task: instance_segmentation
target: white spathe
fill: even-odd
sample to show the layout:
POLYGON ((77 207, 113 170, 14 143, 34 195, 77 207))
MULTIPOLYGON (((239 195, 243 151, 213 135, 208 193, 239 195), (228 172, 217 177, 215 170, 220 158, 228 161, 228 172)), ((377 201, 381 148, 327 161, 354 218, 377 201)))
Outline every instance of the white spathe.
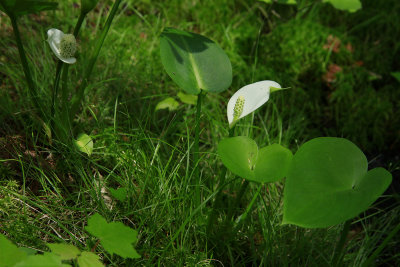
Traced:
POLYGON ((64 34, 63 32, 57 29, 52 28, 47 31, 48 37, 48 39, 47 40, 50 46, 50 47, 54 53, 59 59, 65 63, 69 64, 73 64, 76 62, 76 58, 74 57, 64 58, 66 57, 61 56, 60 49, 60 44, 64 34))
POLYGON ((245 86, 238 90, 230 99, 227 106, 227 115, 229 124, 233 123, 234 115, 233 117, 235 104, 237 100, 240 96, 243 96, 245 100, 244 103, 243 110, 241 114, 238 118, 235 118, 235 121, 251 113, 268 101, 271 89, 271 87, 281 89, 281 87, 278 83, 268 80, 264 80, 266 81, 261 81, 251 84, 245 86))

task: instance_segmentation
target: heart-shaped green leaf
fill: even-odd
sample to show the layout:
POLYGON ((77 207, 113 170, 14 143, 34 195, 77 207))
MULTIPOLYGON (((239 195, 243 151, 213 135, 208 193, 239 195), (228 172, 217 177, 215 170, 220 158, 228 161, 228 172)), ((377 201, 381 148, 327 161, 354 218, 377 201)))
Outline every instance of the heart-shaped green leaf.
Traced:
POLYGON ((341 138, 322 137, 313 139, 303 144, 294 156, 287 176, 284 193, 284 208, 283 223, 297 225, 310 228, 326 227, 338 224, 356 216, 370 206, 387 188, 391 182, 391 174, 382 167, 367 171, 368 165, 367 159, 361 150, 349 140, 341 138))
POLYGON ((58 3, 54 2, 43 1, 33 0, 0 0, 0 10, 6 13, 8 16, 13 17, 17 17, 23 15, 34 13, 46 10, 55 10, 57 7, 58 3))
POLYGON ((215 43, 209 39, 201 35, 172 28, 166 28, 160 36, 160 50, 162 63, 167 73, 179 87, 188 93, 193 94, 198 94, 203 90, 218 93, 227 89, 230 85, 232 81, 232 69, 230 61, 225 52, 215 43))
POLYGON ((279 180, 286 176, 292 157, 291 151, 277 144, 270 145, 259 149, 255 141, 250 138, 242 136, 223 139, 218 146, 218 153, 225 166, 231 171, 242 178, 252 181, 264 183, 267 182, 274 182, 279 180))

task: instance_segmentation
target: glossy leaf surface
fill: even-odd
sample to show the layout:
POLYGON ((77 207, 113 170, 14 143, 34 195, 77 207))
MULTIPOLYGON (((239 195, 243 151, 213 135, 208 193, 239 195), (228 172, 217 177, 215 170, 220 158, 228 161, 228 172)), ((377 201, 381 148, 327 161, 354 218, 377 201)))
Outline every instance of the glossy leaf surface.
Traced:
POLYGON ((166 28, 161 35, 160 40, 160 50, 162 63, 167 73, 172 79, 181 89, 190 94, 199 94, 201 90, 218 93, 227 89, 230 85, 232 81, 232 69, 230 61, 225 52, 213 41, 201 35, 172 28, 166 28))
POLYGON ((250 138, 242 136, 223 139, 218 146, 218 154, 226 167, 231 171, 242 178, 257 182, 275 182, 285 177, 291 161, 292 157, 291 151, 277 144, 270 145, 259 149, 255 141, 250 138))
POLYGON ((383 168, 378 168, 368 171, 368 162, 362 151, 355 145, 346 139, 329 137, 322 137, 313 139, 303 144, 294 156, 286 180, 284 194, 284 209, 283 224, 293 224, 309 228, 326 227, 338 224, 356 216, 365 210, 384 192, 391 182, 391 174, 383 168))

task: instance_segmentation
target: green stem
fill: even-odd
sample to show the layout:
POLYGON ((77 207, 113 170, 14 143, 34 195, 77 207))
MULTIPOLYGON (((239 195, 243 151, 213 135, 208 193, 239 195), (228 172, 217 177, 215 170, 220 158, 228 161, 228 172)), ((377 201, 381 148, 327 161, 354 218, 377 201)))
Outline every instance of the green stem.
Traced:
POLYGON ((253 206, 257 198, 258 197, 263 186, 263 184, 261 184, 258 188, 257 192, 254 195, 251 201, 247 207, 245 211, 238 219, 234 228, 233 233, 235 233, 238 231, 241 224, 241 223, 245 221, 253 206))
MULTIPOLYGON (((62 83, 62 99, 61 97, 62 105, 62 110, 63 110, 62 114, 64 119, 63 120, 64 124, 69 125, 69 116, 68 103, 67 105, 68 99, 68 70, 70 65, 68 64, 64 64, 64 67, 62 73, 62 79, 61 77, 62 83)), ((82 11, 75 26, 73 33, 75 37, 76 38, 77 38, 83 22, 87 13, 82 13, 82 11)))
MULTIPOLYGON (((221 188, 221 190, 217 193, 216 198, 213 204, 213 208, 210 215, 209 214, 206 233, 210 233, 213 225, 216 219, 217 211, 220 208, 222 200, 222 193, 221 193, 223 188, 221 188)), ((227 170, 226 166, 225 168, 224 166, 219 180, 219 184, 224 184, 225 182, 227 170)), ((229 129, 229 138, 234 136, 234 130, 235 126, 233 126, 233 127, 229 129)))
POLYGON ((200 169, 198 168, 199 160, 199 146, 200 126, 201 106, 202 104, 203 92, 200 92, 200 94, 198 94, 197 101, 196 119, 195 124, 195 137, 193 161, 195 168, 193 172, 198 182, 195 186, 196 188, 196 196, 195 194, 196 206, 197 206, 201 203, 200 186, 201 182, 200 175, 200 169))
POLYGON ((391 239, 395 236, 400 229, 400 222, 388 235, 384 240, 369 258, 363 263, 362 267, 366 267, 372 265, 373 261, 378 257, 381 252, 386 246, 391 239))
POLYGON ((32 101, 40 113, 41 116, 45 115, 44 114, 39 104, 37 90, 32 78, 28 63, 25 52, 23 46, 19 30, 16 17, 14 16, 10 16, 10 19, 12 24, 13 30, 17 45, 18 50, 20 57, 21 62, 25 76, 27 84, 28 84, 29 92, 32 101))
POLYGON ((52 121, 54 121, 55 113, 57 109, 56 106, 56 101, 58 93, 59 84, 62 70, 63 69, 63 65, 64 63, 60 60, 59 59, 57 64, 56 71, 55 80, 54 82, 52 98, 51 115, 52 121))
POLYGON ((342 258, 342 253, 347 237, 348 233, 350 229, 351 220, 347 220, 344 225, 341 234, 341 236, 337 244, 335 249, 334 254, 332 261, 332 266, 339 266, 342 258))
POLYGON ((95 46, 94 52, 89 60, 88 66, 84 75, 81 86, 79 87, 77 92, 72 99, 71 102, 70 116, 74 116, 78 111, 80 107, 84 94, 85 90, 87 86, 92 72, 97 59, 105 39, 111 26, 113 20, 115 16, 119 6, 122 0, 116 0, 114 3, 109 15, 105 23, 104 27, 102 31, 99 39, 95 46))
POLYGON ((234 205, 229 205, 228 213, 226 218, 225 223, 226 226, 230 225, 230 221, 231 221, 234 214, 234 208, 237 208, 239 205, 246 190, 249 184, 249 180, 245 180, 242 185, 239 192, 235 202, 234 205))

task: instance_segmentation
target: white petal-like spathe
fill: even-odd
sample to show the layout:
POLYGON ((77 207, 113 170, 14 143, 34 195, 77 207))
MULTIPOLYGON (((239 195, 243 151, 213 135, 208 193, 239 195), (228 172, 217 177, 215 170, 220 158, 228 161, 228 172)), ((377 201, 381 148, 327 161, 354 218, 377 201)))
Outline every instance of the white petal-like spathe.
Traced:
POLYGON ((66 58, 61 56, 59 48, 60 47, 61 39, 63 38, 64 34, 63 32, 57 29, 52 28, 52 29, 47 30, 48 38, 47 40, 49 44, 51 49, 57 57, 58 58, 62 61, 68 64, 73 64, 76 62, 76 58, 74 57, 66 58))
POLYGON ((281 88, 279 84, 273 81, 268 80, 264 81, 261 81, 251 84, 245 86, 238 90, 230 99, 228 103, 227 110, 227 115, 229 124, 231 124, 233 120, 233 116, 235 104, 237 100, 240 96, 243 96, 245 100, 243 108, 243 112, 241 114, 238 119, 243 117, 251 113, 268 101, 270 93, 270 87, 281 88))

